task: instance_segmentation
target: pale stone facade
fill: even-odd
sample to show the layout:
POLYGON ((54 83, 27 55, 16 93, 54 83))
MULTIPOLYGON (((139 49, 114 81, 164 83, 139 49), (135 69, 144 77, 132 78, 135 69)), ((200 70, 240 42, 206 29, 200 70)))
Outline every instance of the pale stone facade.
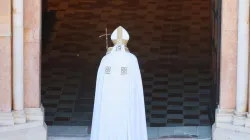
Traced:
MULTIPOLYGON (((27 140, 35 138, 38 140, 43 140, 47 139, 47 130, 44 121, 44 112, 40 100, 40 65, 41 21, 41 0, 3 0, 0 5, 0 84, 0 138, 4 138, 7 140, 27 140)), ((249 32, 249 0, 222 0, 221 45, 221 51, 220 94, 220 103, 216 112, 216 121, 213 127, 213 139, 217 140, 236 139, 242 140, 246 139, 250 139, 250 117, 249 112, 250 104, 249 95, 248 72, 249 32)))
POLYGON ((250 139, 250 134, 249 123, 247 105, 249 105, 248 94, 248 71, 249 73, 248 64, 248 60, 249 34, 248 35, 249 28, 249 0, 222 0, 222 14, 221 37, 221 68, 220 75, 221 73, 220 90, 220 103, 216 112, 216 120, 213 126, 213 139, 218 140, 235 139, 241 139, 243 140, 250 139))
POLYGON ((47 129, 44 123, 44 115, 40 100, 40 40, 41 18, 41 0, 3 0, 0 5, 0 47, 0 60, 1 68, 0 72, 1 76, 0 80, 1 84, 0 89, 1 89, 0 98, 0 137, 9 140, 14 140, 18 139, 23 140, 34 139, 45 140, 47 137, 47 129))

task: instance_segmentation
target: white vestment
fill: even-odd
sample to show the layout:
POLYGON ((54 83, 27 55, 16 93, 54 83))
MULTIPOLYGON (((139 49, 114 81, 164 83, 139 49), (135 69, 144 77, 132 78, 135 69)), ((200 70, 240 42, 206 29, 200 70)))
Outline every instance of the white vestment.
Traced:
POLYGON ((140 70, 136 56, 130 53, 125 51, 125 45, 115 45, 110 53, 103 57, 99 67, 97 76, 95 97, 94 106, 94 110, 92 124, 91 136, 91 140, 148 140, 147 134, 146 123, 145 110, 143 89, 140 70))

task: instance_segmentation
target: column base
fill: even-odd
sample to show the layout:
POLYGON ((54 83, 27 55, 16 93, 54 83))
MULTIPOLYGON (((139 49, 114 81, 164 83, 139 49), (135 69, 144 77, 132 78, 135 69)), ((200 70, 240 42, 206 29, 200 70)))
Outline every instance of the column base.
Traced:
MULTIPOLYGON (((238 131, 239 129, 239 126, 229 125, 231 126, 225 126, 228 128, 220 128, 215 125, 217 124, 214 124, 212 128, 212 134, 213 140, 249 140, 250 138, 250 129, 245 129, 245 131, 238 131), (234 128, 234 127, 238 127, 238 128, 234 128), (229 128, 230 127, 232 128, 229 128)), ((243 126, 242 128, 244 128, 243 126)))
POLYGON ((40 121, 44 121, 44 109, 41 105, 41 108, 25 108, 25 112, 27 121, 37 121, 35 120, 40 121))
POLYGON ((27 123, 23 124, 17 124, 13 126, 0 127, 0 138, 4 138, 4 140, 40 140, 47 140, 47 128, 46 124, 41 121, 27 121, 27 123))
POLYGON ((245 121, 245 127, 246 127, 250 128, 250 114, 247 114, 247 117, 245 121))
POLYGON ((13 111, 13 113, 15 124, 19 124, 26 123, 26 116, 24 110, 20 110, 22 111, 13 111))
POLYGON ((0 126, 3 126, 14 125, 14 118, 12 112, 8 112, 4 113, 6 112, 1 112, 0 115, 0 126))
POLYGON ((237 126, 244 126, 245 125, 246 115, 248 113, 243 112, 245 113, 239 113, 235 112, 233 119, 233 124, 237 126))
POLYGON ((224 109, 216 109, 215 116, 216 116, 215 120, 217 121, 215 121, 218 126, 220 123, 232 123, 234 114, 234 110, 230 109, 232 110, 228 109, 226 110, 224 109))

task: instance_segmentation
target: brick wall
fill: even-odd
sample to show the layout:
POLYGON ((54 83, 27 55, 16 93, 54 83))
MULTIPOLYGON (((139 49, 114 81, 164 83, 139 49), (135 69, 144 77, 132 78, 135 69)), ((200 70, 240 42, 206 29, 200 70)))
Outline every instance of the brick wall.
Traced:
POLYGON ((108 0, 63 0, 48 0, 48 10, 56 10, 58 21, 54 30, 53 41, 53 49, 60 48, 61 53, 69 50, 95 60, 99 59, 105 53, 105 39, 99 39, 98 36, 104 33, 106 26, 110 33, 118 26, 121 25, 128 30, 131 37, 128 46, 133 53, 137 54, 142 64, 159 60, 164 61, 169 64, 187 65, 197 67, 198 65, 209 66, 211 62, 211 14, 210 1, 206 0, 172 0, 168 1, 164 0, 129 0, 108 0))

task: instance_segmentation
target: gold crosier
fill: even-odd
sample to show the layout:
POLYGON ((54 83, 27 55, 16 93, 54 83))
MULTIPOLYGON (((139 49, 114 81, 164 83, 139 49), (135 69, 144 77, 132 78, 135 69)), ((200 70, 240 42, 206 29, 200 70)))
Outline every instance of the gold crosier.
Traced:
POLYGON ((108 46, 108 36, 111 35, 107 33, 107 29, 106 27, 106 31, 105 29, 106 33, 104 34, 99 36, 99 38, 103 37, 104 35, 106 38, 106 49, 110 48, 108 46))

